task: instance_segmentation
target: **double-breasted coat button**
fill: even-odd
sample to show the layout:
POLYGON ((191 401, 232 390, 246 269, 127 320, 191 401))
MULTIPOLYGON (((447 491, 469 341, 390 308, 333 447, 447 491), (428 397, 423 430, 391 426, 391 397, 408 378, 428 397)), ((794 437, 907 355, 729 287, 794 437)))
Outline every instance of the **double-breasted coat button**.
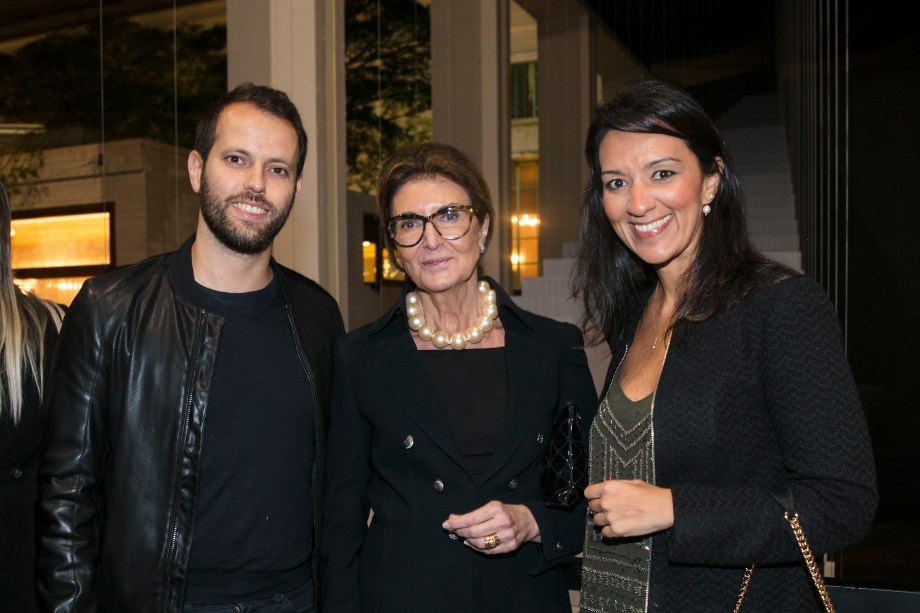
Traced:
POLYGON ((518 482, 516 479, 512 479, 508 484, 508 489, 511 490, 515 490, 518 486, 518 482))
POLYGON ((13 479, 19 479, 22 477, 23 473, 22 469, 18 467, 15 467, 10 470, 10 474, 13 479))
POLYGON ((444 485, 443 481, 439 479, 438 479, 434 481, 433 486, 435 491, 439 493, 443 491, 445 486, 444 485))
POLYGON ((561 551, 563 548, 563 546, 561 542, 557 542, 555 545, 555 550, 557 551, 561 551))
POLYGON ((403 442, 405 449, 410 449, 414 444, 414 439, 412 435, 407 435, 403 442))
POLYGON ((539 433, 536 440, 538 445, 540 445, 543 443, 544 439, 543 434, 541 433, 539 433))

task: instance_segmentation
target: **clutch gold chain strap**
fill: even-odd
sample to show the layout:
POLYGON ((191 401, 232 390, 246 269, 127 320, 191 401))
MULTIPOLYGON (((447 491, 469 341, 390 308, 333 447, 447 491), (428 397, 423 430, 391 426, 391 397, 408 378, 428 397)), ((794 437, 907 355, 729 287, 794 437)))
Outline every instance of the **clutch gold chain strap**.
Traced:
MULTIPOLYGON (((784 516, 791 527, 815 587, 824 606, 826 613, 834 613, 834 609, 826 588, 823 577, 818 568, 811 550, 798 519, 798 514, 785 511, 784 516)), ((754 568, 753 564, 745 569, 741 586, 733 613, 739 613, 742 603, 747 591, 754 568)))

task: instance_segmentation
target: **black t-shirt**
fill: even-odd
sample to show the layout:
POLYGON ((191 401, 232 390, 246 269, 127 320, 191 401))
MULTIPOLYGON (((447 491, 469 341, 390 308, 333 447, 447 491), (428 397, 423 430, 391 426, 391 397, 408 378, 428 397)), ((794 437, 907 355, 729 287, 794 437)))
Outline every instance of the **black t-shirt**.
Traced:
POLYGON ((266 288, 255 292, 229 294, 198 287, 202 306, 224 317, 205 419, 195 522, 192 539, 185 602, 192 604, 215 604, 259 599, 303 585, 311 579, 310 560, 313 538, 312 479, 315 449, 315 409, 307 376, 296 350, 291 325, 285 314, 279 283, 275 278, 266 288))

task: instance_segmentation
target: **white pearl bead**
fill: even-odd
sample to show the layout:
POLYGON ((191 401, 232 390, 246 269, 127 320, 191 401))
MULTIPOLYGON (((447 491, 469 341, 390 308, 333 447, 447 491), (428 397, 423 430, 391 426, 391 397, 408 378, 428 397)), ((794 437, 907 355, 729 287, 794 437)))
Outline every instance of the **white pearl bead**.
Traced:
POLYGON ((434 335, 431 340, 432 343, 436 348, 441 349, 445 348, 449 343, 448 335, 441 331, 437 331, 434 335))
POLYGON ((465 348, 467 344, 467 339, 459 332, 452 335, 449 342, 452 348, 456 350, 461 350, 465 348))
POLYGON ((408 325, 423 341, 430 341, 435 348, 442 349, 449 347, 456 350, 462 350, 469 344, 473 344, 481 342, 485 334, 494 327, 493 321, 498 315, 497 299, 496 294, 487 281, 481 280, 476 287, 482 295, 482 302, 477 323, 463 333, 458 332, 451 334, 446 333, 440 330, 434 330, 423 318, 417 292, 409 292, 406 296, 406 309, 408 325))

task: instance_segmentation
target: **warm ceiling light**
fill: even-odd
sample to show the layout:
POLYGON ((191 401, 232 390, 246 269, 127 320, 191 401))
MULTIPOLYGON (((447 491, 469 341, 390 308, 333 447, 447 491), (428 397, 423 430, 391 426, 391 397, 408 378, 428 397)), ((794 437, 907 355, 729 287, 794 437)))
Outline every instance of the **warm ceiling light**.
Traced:
POLYGON ((513 224, 516 224, 522 226, 534 227, 540 224, 540 220, 538 215, 523 214, 521 217, 513 216, 511 220, 513 224))

